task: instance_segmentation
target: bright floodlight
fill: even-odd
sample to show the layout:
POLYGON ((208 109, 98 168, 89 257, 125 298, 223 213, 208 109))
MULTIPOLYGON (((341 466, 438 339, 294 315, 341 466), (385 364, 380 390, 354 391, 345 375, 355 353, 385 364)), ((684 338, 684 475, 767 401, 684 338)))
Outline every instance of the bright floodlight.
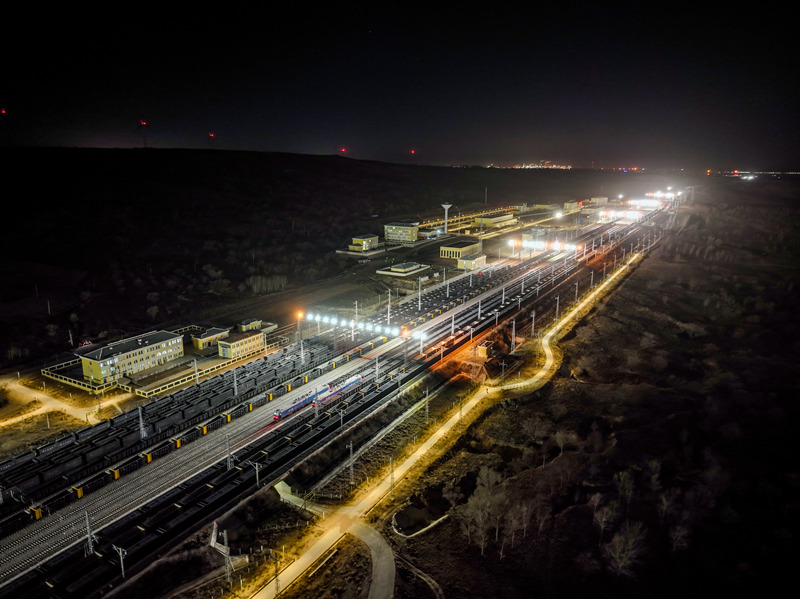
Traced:
POLYGON ((559 211, 559 212, 556 213, 556 218, 561 218, 563 215, 563 213, 559 211))

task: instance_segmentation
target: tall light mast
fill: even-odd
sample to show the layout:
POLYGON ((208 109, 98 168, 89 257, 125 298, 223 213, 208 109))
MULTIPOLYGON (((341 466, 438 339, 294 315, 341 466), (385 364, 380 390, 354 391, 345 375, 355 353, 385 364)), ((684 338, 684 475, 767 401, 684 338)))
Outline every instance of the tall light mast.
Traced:
POLYGON ((447 235, 448 229, 448 211, 452 206, 452 204, 446 203, 441 205, 445 212, 444 225, 444 234, 447 235))

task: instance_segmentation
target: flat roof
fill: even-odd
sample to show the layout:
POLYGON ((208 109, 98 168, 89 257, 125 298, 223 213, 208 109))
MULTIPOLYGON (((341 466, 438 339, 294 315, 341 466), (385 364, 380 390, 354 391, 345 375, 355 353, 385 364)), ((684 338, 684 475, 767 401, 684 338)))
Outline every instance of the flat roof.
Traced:
POLYGON ((215 336, 223 333, 228 332, 229 329, 214 327, 208 329, 197 335, 193 335, 192 338, 202 339, 215 336))
POLYGON ((244 339, 250 337, 258 335, 263 335, 263 332, 259 331, 239 331, 232 333, 225 339, 218 342, 223 343, 231 344, 244 339))
POLYGON ((470 247, 468 246, 476 245, 480 243, 477 239, 474 241, 457 241, 452 243, 444 244, 439 247, 446 248, 457 248, 455 249, 470 247))
POLYGON ((380 237, 378 235, 374 234, 362 234, 364 235, 355 236, 351 239, 368 239, 380 237))
POLYGON ((477 260, 481 258, 486 258, 486 254, 469 254, 471 255, 463 256, 459 259, 461 260, 468 261, 473 260, 477 260))
POLYGON ((99 361, 130 352, 141 347, 145 347, 158 344, 168 340, 181 339, 182 335, 162 330, 149 332, 138 336, 110 343, 100 348, 87 353, 78 355, 92 360, 99 361))

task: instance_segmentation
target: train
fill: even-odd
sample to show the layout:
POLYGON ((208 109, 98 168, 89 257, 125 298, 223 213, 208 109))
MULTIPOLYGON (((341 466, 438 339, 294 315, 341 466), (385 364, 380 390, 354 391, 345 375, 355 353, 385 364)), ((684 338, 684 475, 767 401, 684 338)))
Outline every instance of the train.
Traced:
POLYGON ((275 411, 273 415, 273 420, 278 421, 290 415, 305 406, 310 404, 315 406, 324 402, 334 395, 344 392, 349 388, 363 380, 363 375, 353 375, 347 379, 340 385, 333 387, 329 385, 325 385, 321 389, 309 394, 287 408, 275 411))

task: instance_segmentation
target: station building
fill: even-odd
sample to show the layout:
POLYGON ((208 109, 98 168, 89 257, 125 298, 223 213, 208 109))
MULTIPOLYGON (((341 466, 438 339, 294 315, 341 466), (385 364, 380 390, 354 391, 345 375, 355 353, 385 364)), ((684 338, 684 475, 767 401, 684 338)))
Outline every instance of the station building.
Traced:
POLYGON ((195 348, 201 350, 211 347, 217 344, 219 340, 227 337, 230 332, 228 329, 213 327, 195 335, 192 335, 192 343, 195 348))
POLYGON ((482 228, 487 229, 499 228, 514 225, 519 221, 512 213, 508 213, 504 214, 491 216, 480 216, 475 218, 470 228, 478 229, 482 228))
POLYGON ((418 240, 419 236, 419 221, 399 221, 384 225, 384 236, 387 244, 412 244, 418 240))
POLYGON ((406 262, 395 265, 391 265, 388 269, 382 269, 376 270, 376 274, 386 275, 396 277, 408 277, 425 270, 430 269, 430 265, 421 264, 416 262, 406 262))
POLYGON ((365 252, 374 250, 378 247, 379 241, 379 236, 367 234, 352 238, 352 242, 348 247, 351 252, 365 252))
POLYGON ((218 342, 219 352, 219 357, 230 359, 238 359, 259 353, 263 353, 266 349, 265 340, 265 335, 261 331, 251 330, 243 332, 238 331, 233 333, 226 338, 218 342))
POLYGON ((486 264, 486 254, 474 254, 472 255, 460 257, 457 262, 457 268, 464 270, 479 270, 485 268, 486 264))
POLYGON ((81 360, 83 379, 94 384, 103 384, 116 381, 124 377, 170 362, 183 356, 184 352, 182 335, 162 330, 151 332, 114 342, 84 354, 78 354, 81 360))
POLYGON ((481 242, 478 240, 463 240, 461 241, 456 241, 440 246, 440 258, 452 258, 459 259, 465 256, 479 254, 481 242))

